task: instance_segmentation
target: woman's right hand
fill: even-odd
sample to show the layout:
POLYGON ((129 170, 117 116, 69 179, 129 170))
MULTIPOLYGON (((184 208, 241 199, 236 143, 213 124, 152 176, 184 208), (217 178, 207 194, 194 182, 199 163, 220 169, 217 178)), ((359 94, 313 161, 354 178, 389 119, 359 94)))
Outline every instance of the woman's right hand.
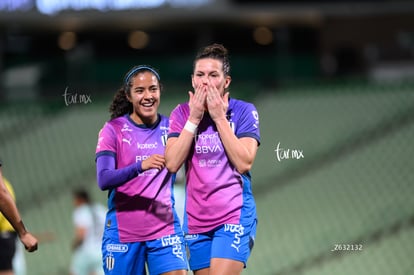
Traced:
POLYGON ((205 111, 206 105, 206 101, 207 93, 206 88, 202 85, 198 85, 200 86, 197 86, 194 93, 190 91, 189 92, 189 102, 190 114, 188 119, 193 123, 197 125, 199 124, 203 117, 205 111))
POLYGON ((30 233, 26 231, 23 235, 19 236, 19 237, 21 241, 24 245, 26 250, 29 252, 33 252, 37 250, 38 248, 38 240, 30 233))

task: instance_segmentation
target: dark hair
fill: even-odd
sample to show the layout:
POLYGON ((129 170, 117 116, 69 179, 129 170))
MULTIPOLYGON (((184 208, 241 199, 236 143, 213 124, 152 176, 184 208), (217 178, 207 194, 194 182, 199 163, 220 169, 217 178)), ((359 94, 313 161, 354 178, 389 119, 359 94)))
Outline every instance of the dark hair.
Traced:
POLYGON ((90 203, 91 201, 89 194, 86 190, 82 189, 77 189, 73 191, 73 194, 74 198, 81 199, 85 201, 86 203, 90 203))
POLYGON ((159 74, 156 69, 148 65, 138 65, 140 66, 135 66, 128 71, 125 75, 122 86, 118 90, 114 96, 113 100, 109 108, 109 112, 111 113, 111 119, 113 119, 124 115, 125 114, 129 114, 133 112, 133 108, 132 103, 128 101, 127 95, 130 96, 131 92, 131 88, 133 84, 132 80, 138 73, 145 72, 149 72, 156 76, 161 90, 162 87, 159 74))
POLYGON ((193 65, 193 70, 194 72, 196 62, 201 59, 210 58, 218 60, 222 62, 224 75, 229 77, 230 73, 230 65, 228 53, 228 50, 221 44, 214 43, 201 49, 200 49, 195 58, 193 65))

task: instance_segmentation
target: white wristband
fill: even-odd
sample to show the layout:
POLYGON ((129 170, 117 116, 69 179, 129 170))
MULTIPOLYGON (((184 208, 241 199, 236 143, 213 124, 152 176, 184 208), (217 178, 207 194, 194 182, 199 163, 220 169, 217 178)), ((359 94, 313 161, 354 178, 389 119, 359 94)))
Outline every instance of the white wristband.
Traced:
POLYGON ((195 124, 188 120, 187 120, 185 125, 184 128, 184 129, 193 134, 195 133, 198 126, 198 125, 195 124))

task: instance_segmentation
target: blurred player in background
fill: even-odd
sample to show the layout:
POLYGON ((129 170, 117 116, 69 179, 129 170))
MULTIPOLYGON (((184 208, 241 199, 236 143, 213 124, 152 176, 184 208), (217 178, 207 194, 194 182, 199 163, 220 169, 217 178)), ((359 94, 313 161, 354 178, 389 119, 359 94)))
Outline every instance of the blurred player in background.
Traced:
POLYGON ((245 266, 253 246, 257 225, 255 201, 252 194, 250 170, 253 164, 260 141, 258 113, 254 105, 240 100, 229 98, 228 88, 231 81, 227 49, 219 44, 213 44, 202 49, 195 58, 192 79, 193 92, 189 92, 189 102, 178 105, 170 114, 170 128, 166 150, 166 165, 170 172, 177 172, 184 162, 186 170, 186 213, 183 226, 189 251, 189 260, 190 268, 196 275, 213 274, 240 274, 245 266))
POLYGON ((106 212, 106 208, 98 203, 93 203, 88 192, 84 189, 81 189, 73 191, 73 201, 75 208, 73 214, 73 221, 75 228, 75 237, 73 241, 73 251, 74 251, 71 264, 71 275, 98 275, 103 274, 101 250, 101 245, 104 227, 106 212))
POLYGON ((182 225, 184 219, 185 207, 185 172, 183 168, 182 168, 177 171, 174 186, 174 200, 175 204, 174 205, 181 224, 182 225))
POLYGON ((14 200, 14 192, 9 182, 3 177, 1 168, 2 164, 0 159, 0 249, 0 275, 13 275, 13 260, 16 250, 16 240, 18 237, 25 247, 27 251, 32 252, 37 250, 38 242, 36 238, 31 233, 26 230, 14 200))
POLYGON ((16 240, 16 251, 14 255, 13 260, 12 262, 14 275, 26 275, 27 273, 27 271, 24 247, 22 243, 20 241, 16 240))
POLYGON ((179 275, 186 274, 188 265, 185 250, 183 232, 173 202, 172 186, 175 175, 168 172, 165 166, 164 151, 169 125, 168 118, 158 113, 158 108, 160 103, 161 87, 159 74, 155 69, 149 66, 138 66, 133 68, 126 74, 122 88, 116 93, 110 108, 111 118, 100 131, 96 152, 97 178, 99 187, 103 190, 108 190, 108 211, 105 224, 105 229, 102 248, 105 273, 117 275, 122 274, 145 274, 146 263, 150 274, 164 274, 179 275))

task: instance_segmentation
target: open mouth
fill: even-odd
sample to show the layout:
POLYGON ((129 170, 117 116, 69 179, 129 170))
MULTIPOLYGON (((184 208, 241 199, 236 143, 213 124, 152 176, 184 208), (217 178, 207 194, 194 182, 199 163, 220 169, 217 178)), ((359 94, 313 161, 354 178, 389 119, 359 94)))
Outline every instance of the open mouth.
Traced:
POLYGON ((145 102, 140 104, 144 107, 145 107, 149 108, 153 106, 155 102, 156 101, 149 101, 151 102, 145 102))

